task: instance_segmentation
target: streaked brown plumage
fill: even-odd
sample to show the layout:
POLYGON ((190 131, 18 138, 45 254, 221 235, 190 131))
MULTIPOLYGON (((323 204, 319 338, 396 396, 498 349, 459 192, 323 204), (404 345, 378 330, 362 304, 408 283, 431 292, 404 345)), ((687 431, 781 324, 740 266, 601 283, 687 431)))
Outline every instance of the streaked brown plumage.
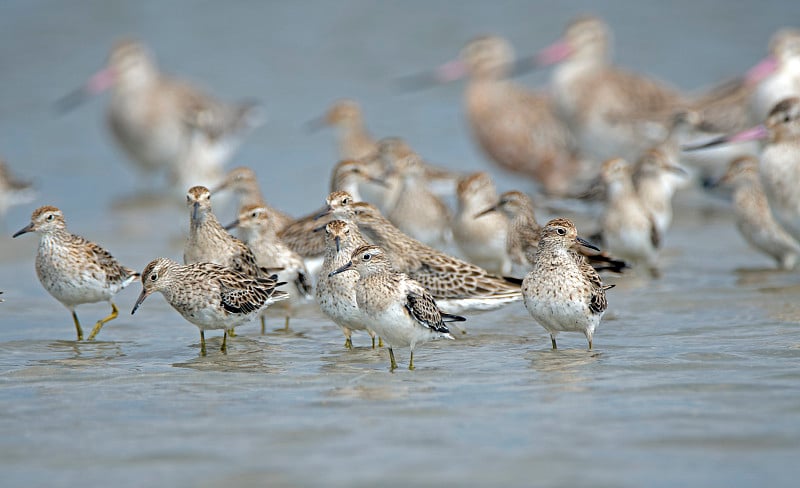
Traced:
POLYGON ((482 268, 445 254, 407 236, 381 215, 377 208, 370 204, 361 202, 331 206, 330 213, 335 218, 355 223, 368 240, 384 249, 396 270, 405 273, 429 290, 442 308, 451 312, 470 309, 478 310, 494 309, 519 299, 519 280, 492 275, 482 268))
POLYGON ((233 269, 253 277, 264 276, 266 272, 260 268, 253 253, 245 243, 228 233, 218 221, 211 208, 210 192, 206 187, 196 186, 189 189, 187 193, 187 204, 190 210, 190 218, 189 235, 186 242, 184 252, 184 263, 213 263, 233 269))
POLYGON ((227 336, 234 328, 255 318, 274 302, 288 298, 288 293, 275 289, 284 283, 277 282, 277 276, 261 277, 253 277, 229 268, 212 263, 195 263, 183 265, 166 258, 157 258, 147 265, 142 274, 143 289, 131 313, 135 313, 146 298, 154 292, 160 292, 171 306, 182 315, 185 319, 199 328, 201 336, 201 354, 205 354, 204 330, 224 329, 225 333, 221 349, 225 352, 227 336))
POLYGON ((14 234, 13 238, 28 232, 37 232, 40 236, 35 266, 38 278, 45 289, 55 298, 71 311, 78 339, 83 340, 82 330, 74 308, 79 304, 106 301, 113 307, 111 314, 97 322, 88 339, 93 340, 105 323, 117 317, 118 311, 112 300, 113 296, 132 282, 140 275, 135 271, 120 264, 104 249, 96 244, 68 231, 62 211, 53 206, 41 206, 33 212, 30 224, 14 234))
POLYGON ((538 247, 534 256, 533 268, 523 281, 522 290, 525 305, 532 317, 550 333, 552 348, 557 349, 556 337, 559 332, 572 331, 585 333, 590 350, 593 345, 593 335, 607 307, 605 291, 612 287, 603 284, 598 274, 588 263, 584 257, 574 250, 577 245, 588 245, 578 237, 576 228, 570 220, 560 218, 551 220, 542 228, 538 247))

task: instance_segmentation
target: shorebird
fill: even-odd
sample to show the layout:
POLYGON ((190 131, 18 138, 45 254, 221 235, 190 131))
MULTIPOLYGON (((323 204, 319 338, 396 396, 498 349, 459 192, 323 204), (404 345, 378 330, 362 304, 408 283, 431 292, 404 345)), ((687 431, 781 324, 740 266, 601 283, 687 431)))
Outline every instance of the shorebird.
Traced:
POLYGON ((330 193, 326 199, 326 206, 310 215, 298 219, 278 233, 278 237, 293 251, 300 255, 305 261, 307 268, 313 276, 317 276, 324 260, 326 250, 324 233, 314 231, 328 223, 332 218, 323 219, 323 215, 331 205, 348 205, 354 201, 353 195, 345 191, 335 191, 330 193))
POLYGON ((741 234, 751 246, 773 258, 781 269, 793 269, 797 264, 800 253, 800 243, 783 229, 775 220, 771 213, 767 199, 764 194, 758 171, 758 159, 751 157, 742 157, 731 162, 727 171, 718 184, 733 186, 733 205, 737 227, 741 234))
POLYGON ((252 206, 261 206, 267 208, 277 229, 281 230, 294 220, 291 216, 281 211, 274 208, 267 204, 260 189, 255 172, 251 168, 245 167, 237 167, 228 171, 221 183, 211 190, 212 195, 225 190, 230 190, 238 197, 238 210, 252 206))
POLYGON ((75 309, 80 304, 106 301, 111 305, 112 313, 97 322, 87 340, 94 340, 104 324, 118 317, 118 309, 111 299, 140 275, 135 271, 122 265, 106 250, 94 243, 80 236, 72 234, 67 230, 63 214, 59 209, 53 206, 42 206, 33 211, 30 224, 15 233, 13 238, 29 232, 36 232, 40 237, 35 266, 37 275, 43 287, 56 299, 71 311, 77 334, 77 341, 83 340, 83 333, 75 309))
POLYGON ((794 29, 781 29, 773 35, 769 47, 770 55, 748 73, 748 80, 756 86, 755 92, 751 98, 752 121, 759 122, 765 120, 775 105, 786 98, 793 97, 800 97, 800 30, 794 29))
POLYGON ((596 161, 603 161, 615 157, 622 157, 630 161, 636 161, 643 151, 664 139, 668 132, 663 119, 687 103, 676 90, 652 79, 620 69, 611 63, 611 33, 608 25, 597 17, 582 17, 569 24, 561 40, 538 53, 534 63, 540 66, 558 63, 550 81, 556 106, 577 138, 582 154, 596 161))
POLYGON ((232 105, 214 99, 185 82, 169 77, 161 73, 153 57, 142 43, 132 40, 122 40, 113 47, 105 69, 92 76, 85 85, 60 101, 61 108, 67 110, 80 103, 91 95, 113 88, 108 111, 108 121, 115 140, 131 160, 147 173, 167 171, 173 184, 178 188, 185 188, 192 185, 216 183, 222 176, 222 166, 233 154, 245 136, 260 123, 257 105, 251 102, 232 105))
POLYGON ((324 115, 309 122, 309 128, 315 130, 325 126, 330 126, 336 128, 338 132, 339 159, 361 159, 372 155, 377 149, 376 142, 366 129, 364 123, 361 107, 356 101, 349 99, 343 99, 334 103, 324 115))
POLYGON ((596 271, 591 267, 583 256, 574 251, 576 244, 599 251, 600 250, 578 236, 574 225, 570 220, 558 218, 550 221, 542 228, 539 245, 534 257, 533 268, 523 281, 522 290, 525 307, 533 318, 549 332, 553 349, 557 349, 556 337, 559 332, 582 332, 586 336, 590 351, 593 345, 593 335, 607 307, 605 291, 614 285, 604 285, 596 271))
POLYGON ((352 349, 352 342, 351 335, 353 330, 364 330, 372 337, 372 347, 375 348, 375 334, 370 328, 371 320, 361 312, 357 304, 355 287, 359 276, 355 273, 329 274, 349 262, 354 251, 361 246, 368 244, 366 240, 362 237, 357 227, 340 220, 334 220, 325 225, 325 240, 326 248, 325 257, 319 275, 315 292, 315 296, 321 310, 339 326, 346 338, 344 346, 348 349, 352 349))
POLYGON ((25 204, 30 202, 35 198, 36 193, 31 182, 20 180, 15 177, 11 172, 7 164, 4 160, 0 159, 0 219, 3 218, 10 207, 25 204))
POLYGON ((277 277, 253 277, 224 266, 211 263, 195 263, 183 265, 166 258, 157 258, 147 265, 142 274, 143 289, 131 312, 133 315, 146 298, 154 292, 160 292, 171 306, 188 321, 200 329, 201 345, 201 355, 206 355, 205 330, 224 329, 221 351, 226 352, 227 338, 236 327, 257 317, 273 303, 288 298, 288 294, 275 288, 285 283, 277 282, 277 277))
POLYGON ((379 246, 366 245, 358 248, 354 251, 349 262, 331 272, 330 277, 353 269, 360 275, 355 287, 357 303, 360 311, 372 320, 372 328, 387 342, 390 358, 390 370, 394 371, 397 367, 393 352, 393 347, 410 347, 411 352, 408 369, 414 371, 413 356, 416 345, 441 338, 454 339, 444 321, 465 321, 464 317, 448 314, 440 310, 433 297, 426 288, 405 274, 395 271, 388 256, 379 246))
POLYGON ((660 244, 660 237, 655 221, 644 206, 636 192, 631 178, 632 168, 628 162, 620 158, 616 158, 607 161, 602 165, 601 176, 607 188, 607 201, 602 223, 602 234, 605 248, 612 254, 633 262, 637 265, 645 265, 653 278, 661 275, 657 266, 657 251, 660 244))
POLYGON ((374 191, 373 187, 385 189, 387 185, 382 178, 384 174, 380 164, 373 158, 364 158, 366 159, 355 160, 351 159, 338 162, 333 169, 330 182, 330 192, 339 191, 349 192, 356 201, 363 201, 361 194, 363 188, 368 192, 374 191))
POLYGON ((265 276, 266 271, 260 268, 252 251, 244 242, 229 234, 219 222, 211 209, 210 191, 206 187, 196 186, 189 189, 187 196, 187 204, 190 209, 190 218, 189 235, 184 248, 184 263, 213 263, 233 269, 253 277, 265 276))
POLYGON ((451 313, 457 313, 466 310, 492 310, 520 299, 519 288, 521 280, 493 275, 482 268, 448 255, 430 247, 406 235, 385 218, 375 206, 364 202, 350 203, 335 201, 329 206, 327 214, 333 218, 355 223, 366 239, 383 248, 397 271, 405 273, 428 289, 441 307, 451 313))
POLYGON ((764 191, 773 215, 778 223, 796 240, 800 241, 800 190, 794 182, 800 181, 800 98, 792 97, 782 101, 774 107, 767 118, 765 123, 734 134, 722 136, 710 141, 682 146, 685 151, 692 151, 740 141, 768 139, 760 156, 759 172, 764 191))
MULTIPOLYGON (((539 243, 541 228, 535 217, 533 201, 528 196, 521 192, 512 190, 501 194, 498 200, 492 206, 485 208, 475 216, 479 221, 494 213, 499 213, 505 215, 509 222, 506 238, 506 247, 505 251, 514 265, 514 275, 525 275, 533 268, 533 259, 539 243)), ((573 250, 584 256, 597 271, 610 271, 620 273, 628 266, 625 262, 615 258, 604 251, 596 251, 584 246, 576 245, 573 250)))
MULTIPOLYGON (((257 205, 253 205, 242 208, 236 220, 224 228, 227 229, 237 228, 241 230, 246 245, 252 252, 259 268, 276 271, 278 280, 289 284, 287 291, 290 298, 282 303, 286 310, 285 327, 288 331, 290 317, 292 313, 292 305, 304 299, 310 298, 313 290, 312 281, 304 263, 303 258, 293 251, 277 237, 277 226, 268 208, 257 205)), ((261 320, 262 335, 265 333, 265 321, 262 315, 261 320)))
POLYGON ((513 65, 514 57, 513 49, 506 39, 496 36, 483 36, 474 39, 465 46, 458 60, 445 63, 419 81, 448 82, 468 76, 468 82, 464 95, 466 114, 475 141, 488 158, 504 169, 530 176, 540 183, 546 192, 552 194, 564 194, 572 181, 582 168, 572 135, 555 113, 550 99, 542 94, 538 94, 507 79, 513 65))
POLYGON ((394 170, 399 174, 401 181, 399 190, 391 210, 387 216, 389 220, 403 232, 415 239, 432 246, 443 247, 450 239, 450 212, 447 206, 434 194, 428 189, 425 183, 425 171, 420 158, 416 155, 409 155, 395 163, 394 170))
POLYGON ((507 246, 506 237, 509 231, 509 220, 504 214, 496 212, 479 218, 478 214, 498 201, 497 192, 491 177, 485 172, 477 172, 460 179, 457 189, 458 206, 451 225, 454 240, 463 255, 471 262, 491 272, 507 276, 512 271, 512 260, 506 250, 507 246))
POLYGON ((640 201, 644 209, 651 217, 659 236, 665 236, 671 224, 673 215, 672 204, 673 197, 678 188, 686 184, 688 173, 678 164, 679 153, 662 147, 656 147, 645 152, 637 162, 633 174, 633 183, 640 201))

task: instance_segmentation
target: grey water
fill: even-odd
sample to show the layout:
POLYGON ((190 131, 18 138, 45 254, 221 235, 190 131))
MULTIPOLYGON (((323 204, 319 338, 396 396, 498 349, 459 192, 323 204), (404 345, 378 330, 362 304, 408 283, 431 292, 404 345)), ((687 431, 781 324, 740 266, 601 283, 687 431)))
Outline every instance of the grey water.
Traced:
MULTIPOLYGON (((12 209, 1 225, 0 256, 0 384, 0 468, 3 486, 369 486, 380 485, 521 486, 795 486, 800 448, 800 274, 771 271, 772 262, 749 249, 736 232, 726 202, 691 190, 678 195, 675 221, 662 256, 663 278, 654 282, 632 276, 610 279, 609 310, 589 353, 582 335, 562 335, 557 352, 519 302, 497 311, 469 316, 464 336, 419 347, 414 371, 388 372, 387 350, 371 350, 366 335, 354 336, 355 350, 344 350, 342 333, 312 307, 303 308, 284 333, 280 316, 272 318, 263 337, 255 324, 242 327, 225 356, 217 351, 221 337, 209 332, 209 355, 200 357, 198 332, 155 294, 132 317, 129 312, 141 287, 136 283, 116 297, 121 317, 107 324, 95 343, 76 343, 69 313, 40 287, 34 272, 35 236, 11 237, 39 204, 54 204, 64 210, 70 229, 107 247, 121 262, 138 269, 157 256, 180 258, 187 217, 180 193, 136 199, 137 193, 159 194, 159 182, 142 178, 114 146, 104 126, 104 99, 57 117, 51 104, 100 67, 115 38, 132 35, 147 42, 165 70, 194 81, 224 99, 259 97, 269 120, 246 141, 232 165, 254 166, 270 203, 298 216, 321 206, 336 155, 332 133, 307 134, 302 125, 340 97, 358 98, 374 134, 403 136, 428 159, 463 172, 489 168, 501 189, 532 191, 534 186, 491 167, 472 144, 462 113, 460 84, 400 94, 392 80, 453 58, 468 39, 483 32, 505 35, 521 53, 531 53, 558 37, 565 22, 587 11, 604 17, 615 30, 617 62, 693 91, 743 72, 764 56, 770 35, 777 29, 800 19, 800 2, 728 1, 557 2, 375 1, 207 2, 6 0, 0 4, 0 152, 18 174, 35 179, 40 195, 34 203, 12 209)), ((86 327, 109 312, 104 303, 78 307, 86 327)), ((544 87, 548 72, 519 79, 530 87, 544 87)), ((592 216, 567 214, 588 230, 592 216)), ((218 205, 221 221, 232 217, 230 206, 218 205)), ((398 361, 407 365, 408 351, 398 350, 398 361)))

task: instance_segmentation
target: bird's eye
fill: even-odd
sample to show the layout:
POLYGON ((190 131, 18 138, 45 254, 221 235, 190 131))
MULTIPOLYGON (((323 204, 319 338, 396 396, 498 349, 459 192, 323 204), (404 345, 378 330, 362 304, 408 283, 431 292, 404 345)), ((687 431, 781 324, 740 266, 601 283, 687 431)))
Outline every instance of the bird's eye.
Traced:
POLYGON ((371 258, 372 257, 371 254, 367 254, 363 255, 363 260, 365 261, 369 261, 371 258))
POLYGON ((48 221, 53 221, 55 217, 54 216, 53 214, 49 214, 46 219, 48 221))
POLYGON ((563 235, 562 236, 566 234, 566 230, 563 228, 557 228, 556 231, 559 235, 563 235))
POLYGON ((790 117, 789 114, 786 114, 784 117, 784 122, 788 122, 790 121, 790 117))
POLYGON ((350 203, 350 198, 345 198, 342 200, 342 204, 345 205, 349 205, 350 203))
POLYGON ((149 278, 150 280, 150 281, 154 282, 158 280, 158 274, 156 273, 152 273, 149 278))
POLYGON ((253 212, 252 214, 251 212, 251 217, 254 218, 258 217, 258 212, 253 212))

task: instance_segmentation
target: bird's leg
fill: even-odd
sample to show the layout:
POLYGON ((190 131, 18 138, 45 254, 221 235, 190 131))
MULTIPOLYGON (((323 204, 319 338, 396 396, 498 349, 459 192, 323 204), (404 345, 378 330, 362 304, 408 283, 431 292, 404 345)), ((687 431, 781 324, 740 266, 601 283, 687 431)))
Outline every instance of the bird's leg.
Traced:
POLYGON ((353 348, 351 337, 347 336, 344 345, 345 348, 349 350, 353 348))
POLYGON ((98 321, 91 332, 88 338, 89 341, 93 341, 98 333, 99 333, 103 325, 108 322, 118 317, 118 310, 115 304, 111 301, 112 311, 110 315, 98 321))
POLYGON ((557 349, 557 346, 555 336, 551 334, 550 337, 551 337, 552 349, 555 350, 557 349))
POLYGON ((375 344, 375 339, 376 335, 374 331, 367 329, 367 331, 371 338, 372 342, 372 349, 375 349, 376 343, 375 344))
POLYGON ((290 315, 287 314, 285 318, 285 326, 284 330, 288 332, 289 330, 290 315))
POLYGON ((222 344, 220 350, 224 353, 228 352, 227 351, 227 338, 229 333, 227 329, 225 329, 224 332, 222 344))
POLYGON ((384 346, 384 344, 381 337, 379 335, 378 340, 378 347, 380 348, 384 346))
POLYGON ((229 336, 232 337, 236 337, 235 329, 230 329, 230 331, 228 333, 229 336))
POLYGON ((83 338, 83 333, 76 313, 75 310, 72 310, 72 315, 77 334, 77 340, 82 342, 83 338))
POLYGON ((390 361, 390 372, 393 372, 398 367, 391 347, 388 348, 389 351, 390 361))
POLYGON ((261 330, 261 335, 265 335, 265 330, 266 324, 264 315, 263 314, 260 316, 261 330))
POLYGON ((206 345, 204 335, 204 331, 200 329, 201 345, 200 343, 201 349, 201 356, 206 356, 206 345))
POLYGON ((590 351, 592 350, 593 342, 591 337, 588 338, 589 349, 590 351))
POLYGON ((413 351, 411 351, 410 358, 409 367, 407 368, 411 371, 415 370, 415 368, 413 364, 413 351))

